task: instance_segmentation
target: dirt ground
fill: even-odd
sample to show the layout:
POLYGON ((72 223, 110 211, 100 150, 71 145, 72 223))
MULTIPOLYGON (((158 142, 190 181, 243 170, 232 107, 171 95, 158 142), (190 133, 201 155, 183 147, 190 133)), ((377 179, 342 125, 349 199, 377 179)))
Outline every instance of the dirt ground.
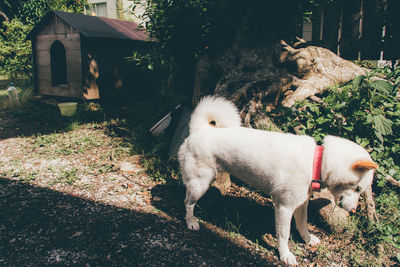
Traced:
MULTIPOLYGON (((214 188, 202 198, 195 212, 201 219, 201 229, 197 232, 188 231, 185 227, 183 202, 185 190, 178 180, 156 181, 143 171, 142 155, 131 155, 119 146, 121 138, 109 135, 101 125, 83 124, 67 131, 52 128, 36 121, 14 118, 2 109, 0 118, 0 266, 43 266, 47 265, 118 266, 275 266, 280 265, 274 237, 273 205, 270 199, 239 185, 234 185, 226 196, 221 196, 214 188), (123 171, 120 166, 122 162, 129 162, 133 170, 123 171)), ((293 229, 290 245, 301 266, 337 266, 378 265, 383 264, 352 247, 346 234, 333 234, 318 218, 311 215, 309 228, 323 241, 319 247, 307 247, 293 229)), ((386 260, 385 265, 391 265, 392 261, 386 260)))

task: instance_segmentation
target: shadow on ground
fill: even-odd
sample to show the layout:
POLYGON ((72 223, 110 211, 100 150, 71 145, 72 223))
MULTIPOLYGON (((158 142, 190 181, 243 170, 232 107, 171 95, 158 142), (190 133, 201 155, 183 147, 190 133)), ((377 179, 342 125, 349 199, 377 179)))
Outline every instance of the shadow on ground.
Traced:
MULTIPOLYGON (((219 227, 229 232, 235 233, 239 233, 255 243, 259 244, 269 250, 274 251, 276 256, 278 254, 275 241, 270 239, 275 236, 275 227, 274 208, 272 202, 261 204, 254 199, 241 196, 235 196, 231 193, 223 197, 216 188, 211 187, 208 191, 199 201, 195 208, 195 216, 203 220, 219 227), (264 237, 265 233, 269 236, 269 240, 266 242, 264 237)), ((183 185, 169 184, 164 185, 159 185, 152 189, 152 194, 161 197, 161 201, 151 203, 159 209, 172 216, 182 219, 182 223, 185 224, 184 220, 185 214, 184 205, 183 201, 185 197, 185 189, 183 185)), ((327 203, 317 203, 318 201, 310 200, 308 222, 315 225, 323 231, 330 231, 328 226, 322 217, 318 214, 318 209, 327 203)), ((294 242, 299 243, 305 243, 297 232, 294 219, 292 219, 291 232, 294 242)))
MULTIPOLYGON (((77 265, 96 266, 136 266, 151 265, 179 266, 190 265, 196 266, 207 265, 215 266, 252 265, 266 265, 265 261, 258 256, 203 228, 198 232, 188 232, 182 222, 178 222, 157 214, 148 214, 107 205, 75 197, 44 188, 37 187, 18 181, 0 178, 0 265, 9 266, 77 265)), ((169 209, 177 209, 170 212, 181 214, 179 202, 168 203, 169 209)), ((166 204, 169 200, 166 195, 175 193, 163 190, 166 204)), ((215 211, 216 213, 225 207, 217 205, 215 211)), ((228 213, 230 208, 235 204, 231 203, 224 212, 228 213)), ((265 227, 258 231, 266 231, 265 227)))
POLYGON ((23 107, 11 109, 0 109, 0 140, 21 136, 40 135, 49 134, 61 131, 68 131, 68 127, 72 124, 70 123, 78 118, 62 117, 57 107, 41 103, 34 103, 23 107))
MULTIPOLYGON (((196 206, 195 211, 195 215, 205 221, 209 222, 230 232, 238 232, 243 235, 252 240, 260 240, 263 234, 268 233, 275 234, 274 218, 274 214, 272 205, 262 205, 252 200, 242 197, 228 196, 222 196, 217 189, 211 187, 205 195, 200 200, 196 206)), ((185 214, 183 201, 185 197, 185 190, 184 186, 168 185, 159 185, 152 189, 152 194, 160 196, 163 200, 152 204, 164 212, 179 218, 184 218, 185 214)))

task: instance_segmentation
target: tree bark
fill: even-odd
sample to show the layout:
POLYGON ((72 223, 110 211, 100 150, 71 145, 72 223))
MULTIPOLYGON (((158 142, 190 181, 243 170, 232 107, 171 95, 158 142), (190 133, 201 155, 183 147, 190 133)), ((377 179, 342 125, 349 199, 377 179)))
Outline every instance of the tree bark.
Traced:
POLYGON ((298 42, 292 46, 283 41, 278 44, 259 46, 242 46, 235 44, 218 56, 205 55, 196 64, 193 102, 196 103, 201 96, 209 94, 215 94, 224 96, 233 101, 239 108, 245 126, 255 125, 266 118, 262 108, 267 105, 267 110, 278 105, 291 106, 298 101, 322 92, 330 86, 346 82, 359 75, 366 75, 366 70, 349 61, 342 59, 327 49, 314 46, 308 46, 302 41, 298 42))

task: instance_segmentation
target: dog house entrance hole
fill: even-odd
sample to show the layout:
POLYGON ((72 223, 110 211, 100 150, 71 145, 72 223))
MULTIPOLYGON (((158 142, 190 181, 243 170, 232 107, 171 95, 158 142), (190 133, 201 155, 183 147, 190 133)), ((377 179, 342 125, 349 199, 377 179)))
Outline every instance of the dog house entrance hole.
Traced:
POLYGON ((63 84, 67 84, 67 77, 66 56, 66 51, 64 45, 59 41, 57 40, 51 45, 50 52, 51 74, 52 86, 62 85, 63 84))

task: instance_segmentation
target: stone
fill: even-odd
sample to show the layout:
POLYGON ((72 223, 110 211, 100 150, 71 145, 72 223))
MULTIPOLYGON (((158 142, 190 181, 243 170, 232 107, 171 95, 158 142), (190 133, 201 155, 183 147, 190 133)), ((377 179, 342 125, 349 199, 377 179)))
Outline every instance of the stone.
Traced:
POLYGON ((330 228, 335 230, 335 231, 339 232, 343 231, 346 227, 348 223, 348 212, 336 205, 333 196, 328 189, 324 188, 319 192, 313 192, 313 199, 310 203, 312 210, 318 210, 319 214, 325 221, 329 226, 330 228))
POLYGON ((136 172, 136 169, 134 165, 128 162, 121 162, 119 166, 120 171, 125 172, 131 173, 136 172))

